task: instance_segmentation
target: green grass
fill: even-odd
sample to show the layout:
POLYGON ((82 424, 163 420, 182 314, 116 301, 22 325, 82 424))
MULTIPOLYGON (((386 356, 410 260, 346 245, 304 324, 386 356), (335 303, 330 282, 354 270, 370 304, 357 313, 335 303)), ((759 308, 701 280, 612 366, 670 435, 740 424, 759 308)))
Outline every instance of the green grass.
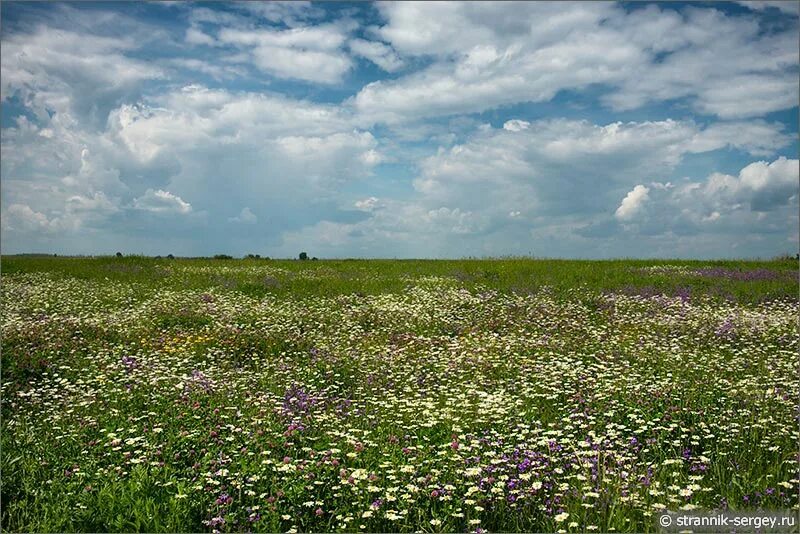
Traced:
POLYGON ((726 260, 710 261, 688 260, 536 260, 527 258, 447 260, 324 260, 320 261, 264 260, 156 259, 136 256, 87 258, 6 256, 2 260, 2 272, 7 275, 36 272, 88 280, 125 282, 144 288, 205 289, 216 288, 233 289, 256 298, 267 295, 301 297, 328 296, 353 293, 376 294, 401 292, 407 287, 409 278, 442 277, 458 286, 470 289, 484 287, 505 292, 532 293, 546 286, 561 294, 568 294, 578 288, 601 292, 640 288, 671 295, 687 287, 691 292, 731 298, 741 301, 755 301, 773 298, 798 298, 798 262, 790 258, 771 260, 726 260), (695 276, 647 275, 637 270, 658 265, 680 266, 689 269, 716 267, 744 272, 762 269, 781 274, 776 280, 744 281, 706 278, 695 276))
POLYGON ((2 427, 0 449, 2 528, 9 531, 138 531, 151 532, 242 531, 557 531, 655 531, 659 509, 782 509, 798 507, 797 415, 798 282, 796 261, 573 261, 517 259, 432 261, 346 260, 313 261, 114 258, 47 258, 3 256, 2 427))

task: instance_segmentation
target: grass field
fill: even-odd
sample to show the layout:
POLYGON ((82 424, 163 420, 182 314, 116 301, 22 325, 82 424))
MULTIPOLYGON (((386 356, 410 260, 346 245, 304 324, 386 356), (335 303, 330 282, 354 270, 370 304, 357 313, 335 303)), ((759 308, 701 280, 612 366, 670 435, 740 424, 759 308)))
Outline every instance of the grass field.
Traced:
POLYGON ((2 528, 11 531, 556 531, 654 531, 660 510, 696 509, 798 509, 798 266, 796 261, 565 261, 519 259, 438 261, 317 261, 3 257, 2 262, 2 528))

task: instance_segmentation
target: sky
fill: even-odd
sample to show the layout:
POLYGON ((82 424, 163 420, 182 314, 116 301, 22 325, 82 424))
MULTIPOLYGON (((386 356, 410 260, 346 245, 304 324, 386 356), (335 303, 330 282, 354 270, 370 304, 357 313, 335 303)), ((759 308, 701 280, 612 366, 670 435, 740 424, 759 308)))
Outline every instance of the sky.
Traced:
POLYGON ((389 3, 305 2, 118 2, 34 3, 1 2, 0 250, 4 253, 211 255, 294 257, 302 250, 319 257, 446 258, 520 255, 573 258, 643 257, 682 258, 770 257, 798 251, 798 87, 800 83, 800 2, 393 2, 389 3))

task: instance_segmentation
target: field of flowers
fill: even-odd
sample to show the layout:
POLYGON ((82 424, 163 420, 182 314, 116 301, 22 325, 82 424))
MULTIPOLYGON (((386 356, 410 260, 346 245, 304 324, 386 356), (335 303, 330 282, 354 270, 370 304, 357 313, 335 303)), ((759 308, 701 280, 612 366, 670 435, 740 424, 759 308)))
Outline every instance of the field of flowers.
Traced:
POLYGON ((494 260, 410 262, 2 258, 2 528, 11 531, 231 531, 314 532, 654 531, 660 510, 696 509, 798 509, 798 287, 796 262, 578 262, 494 260))

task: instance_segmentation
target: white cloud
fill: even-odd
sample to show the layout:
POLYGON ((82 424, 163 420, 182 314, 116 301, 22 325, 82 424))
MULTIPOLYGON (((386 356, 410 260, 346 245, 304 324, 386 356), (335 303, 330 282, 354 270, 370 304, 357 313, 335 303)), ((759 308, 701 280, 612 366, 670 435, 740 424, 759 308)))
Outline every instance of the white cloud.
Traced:
POLYGON ((133 203, 133 207, 137 209, 157 213, 171 213, 186 214, 192 211, 192 206, 178 196, 167 191, 148 189, 143 196, 136 198, 133 203))
POLYGON ((369 198, 362 199, 355 202, 354 206, 359 210, 370 212, 383 206, 379 198, 373 197, 367 197, 369 198))
MULTIPOLYGON (((585 5, 563 4, 556 6, 539 3, 518 2, 505 4, 484 2, 385 2, 377 5, 387 22, 377 30, 378 35, 404 55, 430 55, 447 57, 496 40, 505 41, 529 34, 531 20, 557 25, 556 18, 564 20, 575 19, 582 17, 600 19, 608 5, 585 5)), ((553 28, 555 33, 569 27, 569 22, 553 28)), ((546 32, 549 28, 541 28, 546 32)))
POLYGON ((375 257, 437 257, 462 255, 474 238, 478 239, 487 230, 489 219, 481 214, 450 207, 427 208, 418 203, 387 200, 382 202, 381 209, 372 210, 369 218, 356 222, 347 223, 324 220, 283 234, 278 254, 292 255, 301 249, 313 250, 316 256, 341 256, 345 250, 348 256, 375 257))
POLYGON ((775 75, 745 75, 718 80, 714 83, 709 83, 705 91, 696 98, 695 106, 701 113, 712 114, 725 118, 736 118, 756 116, 760 116, 771 112, 790 108, 796 105, 798 101, 797 86, 797 76, 789 72, 783 72, 775 75))
POLYGON ((737 3, 756 11, 761 11, 773 8, 779 10, 780 12, 796 16, 800 11, 800 3, 795 0, 752 0, 748 1, 738 1, 737 3))
POLYGON ((733 17, 714 9, 688 8, 681 15, 650 6, 617 21, 616 27, 638 46, 648 49, 654 41, 665 43, 660 49, 654 47, 651 52, 665 54, 658 62, 649 61, 644 65, 632 69, 629 75, 618 84, 619 89, 605 96, 605 101, 618 110, 633 109, 647 102, 686 98, 697 111, 725 118, 752 117, 795 106, 798 100, 796 67, 800 58, 796 44, 796 33, 788 30, 777 32, 762 32, 757 18, 745 16, 733 17), (657 26, 657 22, 666 18, 676 22, 671 25, 657 26))
POLYGON ((287 78, 325 84, 334 84, 340 82, 345 74, 353 67, 352 61, 342 48, 347 38, 347 28, 340 25, 327 24, 323 25, 293 28, 285 30, 255 29, 250 30, 231 28, 224 28, 219 31, 217 38, 220 43, 238 46, 249 50, 252 56, 253 64, 261 70, 280 78, 287 78))
MULTIPOLYGON (((721 195, 704 192, 712 186, 697 182, 676 184, 653 179, 669 176, 686 155, 736 145, 755 152, 776 150, 791 140, 780 134, 780 126, 755 121, 751 132, 748 123, 740 122, 729 128, 702 127, 690 121, 658 121, 596 125, 583 121, 551 120, 531 122, 526 130, 478 129, 470 139, 419 161, 419 176, 413 181, 416 195, 403 201, 370 197, 355 201, 355 207, 370 217, 353 223, 328 221, 284 234, 286 253, 304 243, 326 255, 342 249, 355 250, 362 246, 373 254, 439 256, 465 254, 495 254, 510 250, 526 254, 533 243, 546 245, 553 255, 586 246, 586 239, 610 239, 634 222, 629 231, 642 233, 689 232, 699 224, 720 225, 730 218, 731 209, 707 200, 721 195), (328 247, 326 239, 335 239, 336 247, 328 247), (386 241, 396 244, 394 249, 381 246, 386 241), (682 209, 689 209, 693 215, 682 215, 682 209), (590 233, 584 225, 596 224, 590 233)), ((755 164, 734 181, 752 185, 728 185, 737 192, 727 204, 749 202, 739 193, 744 187, 765 191, 780 189, 788 200, 786 184, 792 183, 791 164, 780 158, 771 164, 755 164)), ((771 220, 754 222, 753 232, 770 231, 771 220)), ((611 254, 609 250, 592 249, 595 256, 611 254)), ((616 254, 625 254, 625 248, 618 248, 616 254)))
POLYGON ((798 100, 796 32, 788 30, 763 34, 755 17, 726 15, 715 9, 686 8, 680 12, 652 5, 629 12, 612 4, 596 2, 559 3, 395 2, 380 5, 386 22, 376 33, 401 54, 431 56, 434 61, 429 67, 396 80, 372 82, 364 87, 353 99, 353 105, 364 115, 380 121, 396 122, 425 117, 482 111, 517 102, 541 102, 550 100, 562 89, 580 90, 603 83, 609 89, 602 100, 615 110, 635 109, 649 102, 685 99, 700 112, 730 118, 757 116, 795 106, 798 100))
MULTIPOLYGON (((77 32, 57 26, 40 24, 28 32, 4 32, 2 41, 3 55, 0 64, 2 100, 16 94, 42 121, 48 117, 48 111, 92 119, 101 124, 105 119, 104 113, 124 97, 134 94, 142 82, 164 77, 163 71, 151 63, 131 58, 127 54, 143 45, 146 40, 161 35, 155 30, 148 39, 142 36, 140 27, 128 28, 132 24, 121 19, 115 22, 130 33, 124 37, 113 37, 93 33, 98 22, 90 23, 82 16, 80 20, 82 26, 90 31, 77 32)), ((61 24, 75 17, 71 8, 60 8, 65 19, 61 24)), ((105 18, 99 13, 97 20, 105 18)))
POLYGON ((217 63, 191 58, 172 58, 164 61, 164 66, 176 69, 183 69, 195 72, 206 74, 219 81, 226 79, 233 79, 237 77, 243 77, 246 71, 240 67, 232 65, 228 65, 224 63, 225 58, 221 58, 223 62, 217 63))
POLYGON ((780 126, 755 123, 753 133, 745 122, 734 128, 702 128, 693 122, 668 120, 595 125, 585 121, 547 120, 533 122, 527 130, 492 129, 477 132, 467 141, 422 160, 419 165, 421 171, 414 183, 415 188, 436 203, 476 210, 481 206, 495 206, 504 213, 521 210, 515 204, 523 198, 529 211, 546 210, 551 213, 599 211, 606 209, 604 202, 619 189, 668 175, 687 154, 703 152, 734 145, 757 154, 767 151, 771 153, 790 142, 790 138, 780 133, 780 126), (757 140, 758 132, 766 135, 757 140))
POLYGON ((244 207, 241 211, 238 216, 227 219, 231 222, 247 224, 255 224, 258 220, 257 216, 251 211, 249 207, 244 207))
POLYGON ((109 121, 111 129, 119 135, 133 152, 145 159, 153 157, 159 149, 170 150, 176 145, 180 146, 200 142, 244 143, 290 135, 323 136, 355 128, 355 121, 346 111, 337 106, 294 99, 272 93, 236 93, 224 90, 213 90, 197 85, 190 85, 179 90, 164 94, 156 98, 153 106, 122 106, 111 114, 109 121))
MULTIPOLYGON (((775 254, 775 242, 763 237, 787 234, 788 242, 796 245, 796 234, 788 234, 786 229, 796 228, 798 161, 779 158, 771 163, 757 162, 746 166, 738 176, 722 180, 713 174, 703 181, 685 181, 677 185, 659 183, 648 186, 637 184, 625 195, 614 216, 602 217, 578 211, 559 216, 537 215, 529 210, 511 210, 501 214, 503 221, 496 221, 493 200, 487 200, 475 210, 452 207, 428 207, 429 199, 422 194, 408 201, 382 200, 383 209, 371 211, 368 219, 348 223, 324 221, 284 233, 280 252, 289 256, 304 247, 321 256, 348 255, 367 257, 462 257, 466 255, 494 255, 506 253, 535 253, 548 256, 593 257, 618 257, 628 255, 635 244, 638 255, 653 257, 678 256, 712 257, 741 255, 741 249, 746 246, 762 255, 775 254), (776 187, 780 189, 790 182, 792 189, 783 189, 783 203, 774 204, 768 212, 753 211, 746 202, 736 202, 728 190, 747 190, 747 194, 776 187)), ((511 192, 518 206, 526 201, 511 192)), ((369 198, 362 205, 373 204, 369 198)))
POLYGON ((12 204, 26 205, 47 219, 50 234, 77 228, 103 233, 129 236, 148 227, 147 213, 190 215, 176 220, 171 232, 214 234, 205 216, 225 220, 238 211, 240 223, 251 219, 241 206, 269 221, 269 231, 251 235, 257 225, 242 224, 239 239, 274 240, 282 229, 295 227, 315 217, 352 218, 355 210, 340 209, 339 192, 343 184, 366 179, 383 159, 378 141, 371 133, 357 129, 351 115, 337 106, 303 101, 268 93, 243 93, 209 89, 195 85, 154 97, 149 103, 123 105, 111 112, 105 131, 86 130, 65 115, 54 114, 41 127, 22 116, 15 127, 3 129, 2 157, 4 210, 12 204), (182 197, 182 191, 192 191, 191 203, 182 197))
POLYGON ((41 230, 48 231, 50 228, 50 222, 45 214, 35 211, 27 205, 21 204, 11 204, 7 209, 3 210, 3 226, 5 230, 21 230, 34 231, 41 230))
POLYGON ((703 181, 686 180, 671 187, 649 188, 638 186, 626 196, 615 215, 621 222, 637 222, 632 226, 625 226, 626 231, 650 235, 672 234, 690 236, 702 234, 736 236, 743 239, 766 234, 781 234, 796 223, 796 215, 798 207, 798 187, 800 183, 800 161, 781 157, 771 162, 760 161, 749 164, 742 168, 737 176, 720 173, 712 173, 703 181))
MULTIPOLYGON (((237 27, 244 26, 249 26, 246 13, 241 13, 224 10, 217 10, 205 7, 200 7, 196 4, 184 3, 184 5, 190 7, 188 17, 192 25, 197 25, 205 23, 217 25, 237 27)), ((245 4, 251 4, 252 2, 235 3, 231 2, 231 6, 246 7, 245 4)))
POLYGON ((361 10, 344 11, 338 21, 323 22, 324 9, 305 3, 242 3, 220 10, 181 3, 178 31, 164 39, 168 24, 138 22, 113 11, 54 6, 51 10, 29 10, 3 31, 2 75, 4 110, 27 109, 3 130, 2 157, 3 229, 24 245, 37 235, 66 242, 145 243, 163 214, 173 214, 170 235, 188 251, 202 234, 202 243, 241 243, 242 248, 303 239, 323 247, 360 247, 390 255, 528 252, 528 243, 549 243, 549 251, 620 232, 642 236, 708 231, 780 232, 797 198, 796 160, 776 159, 777 150, 794 142, 794 127, 748 118, 797 105, 796 18, 783 16, 765 1, 749 8, 643 5, 631 9, 610 3, 397 3, 378 4, 386 23, 365 28, 361 10), (670 107, 654 106, 656 121, 614 122, 615 114, 591 109, 591 115, 613 117, 602 124, 558 118, 559 114, 579 116, 578 105, 595 106, 598 98, 613 111, 670 101, 670 107), (706 180, 676 179, 675 172, 696 172, 705 165, 727 165, 745 152, 762 159, 732 174, 713 173, 706 180), (360 90, 351 85, 378 71, 369 67, 348 78, 362 57, 395 76, 379 75, 360 90), (568 106, 501 106, 550 100, 561 91, 568 106), (726 147, 738 153, 686 158, 726 147), (735 120, 686 119, 696 112, 735 120), (496 112, 479 116, 458 115, 495 108, 496 112), (157 42, 157 59, 144 62, 157 42), (271 76, 308 83, 277 82, 271 76), (213 77, 215 89, 200 85, 213 77), (508 116, 515 108, 529 115, 508 116), (338 102, 345 91, 354 97, 338 102))
POLYGON ((262 45, 254 49, 253 53, 255 65, 262 70, 281 78, 290 78, 314 82, 331 84, 338 83, 352 66, 351 60, 343 54, 324 51, 300 50, 290 47, 286 48, 266 46, 262 45))
POLYGON ((513 119, 505 122, 502 129, 510 131, 516 132, 528 129, 530 126, 530 122, 522 120, 517 119, 513 119))
POLYGON ((325 11, 308 1, 300 0, 259 2, 248 1, 240 2, 232 2, 231 5, 249 13, 263 18, 274 23, 283 23, 290 27, 294 27, 305 23, 309 20, 319 19, 324 16, 325 11))
POLYGON ((67 198, 66 203, 67 212, 83 214, 97 214, 103 216, 118 212, 120 209, 116 202, 110 199, 102 191, 98 191, 89 196, 74 195, 67 198))
POLYGON ((399 70, 403 67, 404 63, 393 49, 384 43, 376 41, 369 41, 362 39, 353 39, 348 42, 348 47, 353 54, 367 59, 375 64, 385 71, 390 72, 395 72, 399 70))
POLYGON ((346 133, 337 133, 326 136, 288 136, 277 138, 272 146, 287 167, 293 169, 292 176, 302 176, 302 180, 320 187, 334 186, 370 174, 372 169, 381 159, 376 150, 377 142, 372 134, 368 132, 353 131, 346 133))
POLYGON ((730 205, 748 204, 752 211, 768 211, 777 206, 786 205, 793 197, 796 201, 800 179, 800 171, 798 167, 798 161, 781 157, 771 163, 760 161, 752 163, 741 169, 737 178, 730 175, 716 173, 711 175, 704 187, 699 192, 709 200, 726 202, 730 205))
POLYGON ((629 221, 642 211, 644 205, 649 199, 649 189, 642 185, 636 185, 625 197, 615 212, 615 216, 618 220, 625 221, 629 221))
POLYGON ((196 26, 192 25, 187 30, 185 36, 185 40, 188 44, 197 45, 203 45, 214 46, 218 44, 216 40, 211 36, 205 33, 196 26))
POLYGON ((787 146, 791 140, 791 136, 784 132, 785 127, 779 123, 768 123, 762 120, 751 120, 747 121, 735 121, 715 122, 693 136, 689 143, 691 152, 704 152, 726 147, 734 148, 745 151, 756 156, 768 156, 774 153, 777 148, 787 146))
POLYGON ((448 234, 460 235, 477 233, 484 229, 488 223, 488 217, 468 211, 463 211, 459 208, 440 207, 439 209, 430 210, 423 216, 422 220, 439 231, 448 234))

